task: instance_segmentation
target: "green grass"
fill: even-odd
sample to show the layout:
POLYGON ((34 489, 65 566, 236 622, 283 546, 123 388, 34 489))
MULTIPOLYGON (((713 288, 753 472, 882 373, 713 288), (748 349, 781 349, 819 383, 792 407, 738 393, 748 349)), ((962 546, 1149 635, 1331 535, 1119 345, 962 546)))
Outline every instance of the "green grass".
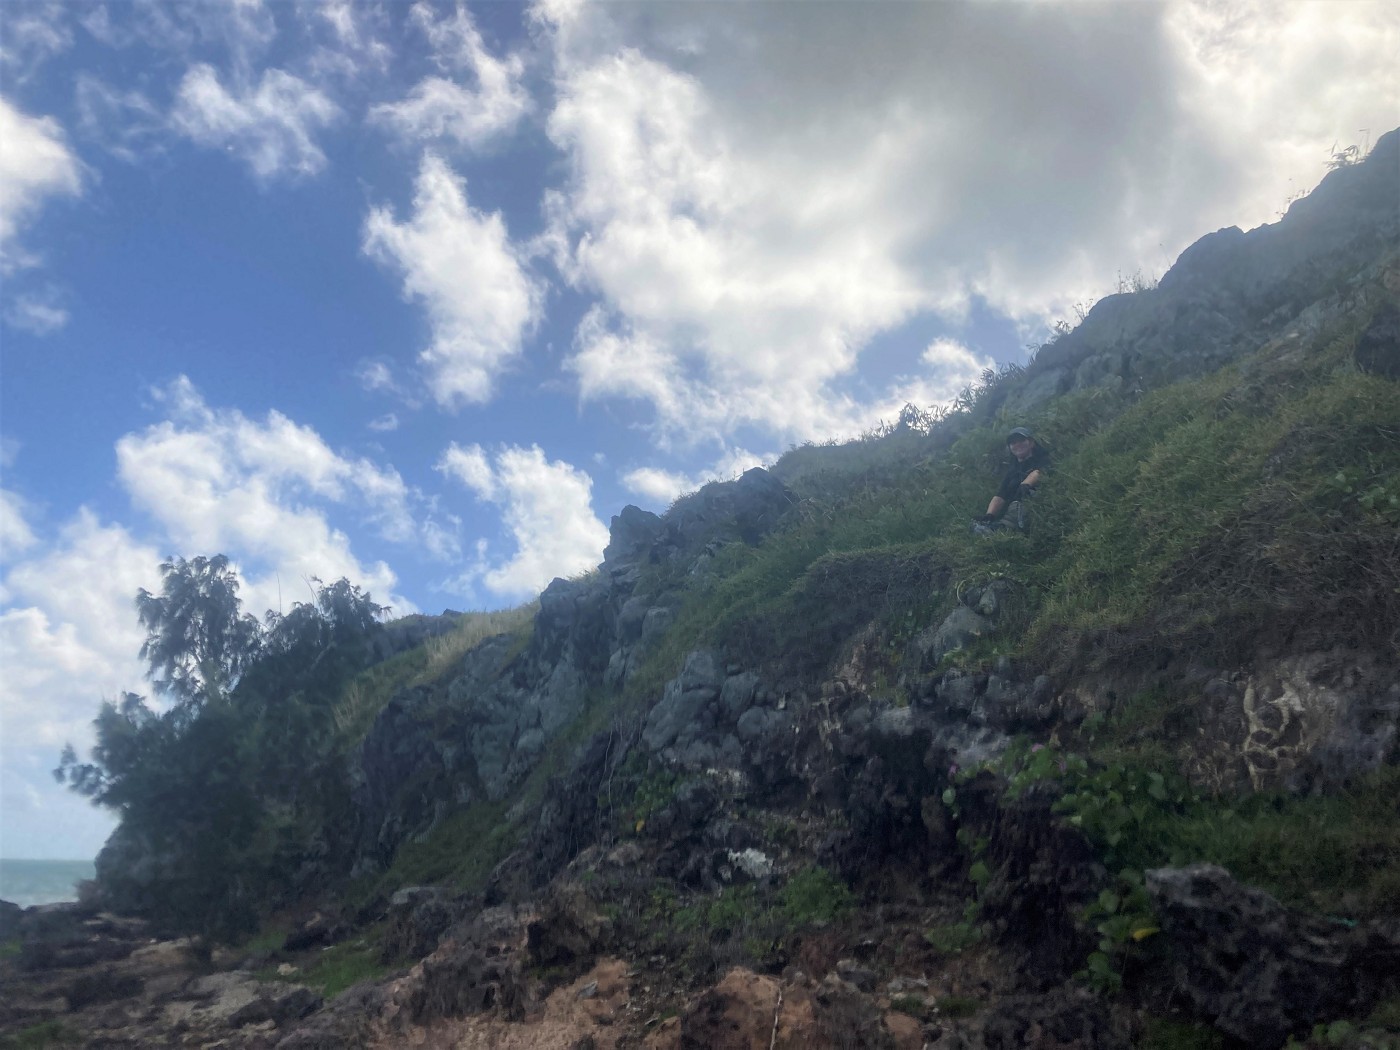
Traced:
POLYGON ((479 888, 494 867, 509 851, 518 839, 519 831, 505 822, 507 802, 471 804, 447 816, 421 840, 409 839, 400 846, 390 867, 376 882, 370 895, 376 891, 387 895, 404 886, 432 884, 445 884, 464 889, 479 888))
POLYGON ((254 954, 266 952, 271 953, 281 949, 289 931, 283 923, 268 923, 246 940, 240 946, 241 950, 254 954))
POLYGON ((1352 919, 1400 914, 1400 780, 1400 768, 1391 767, 1359 780, 1349 791, 1327 796, 1256 795, 1234 801, 1205 801, 1165 826, 1163 850, 1174 861, 1207 861, 1223 865, 1241 880, 1263 887, 1286 904, 1322 914, 1352 919))
POLYGON ((22 950, 22 940, 18 937, 14 937, 0 942, 0 960, 14 958, 18 956, 22 950))
POLYGON ((925 940, 938 951, 947 955, 958 955, 980 942, 983 938, 983 931, 972 921, 962 921, 933 927, 925 932, 925 940))
POLYGON ((832 921, 851 911, 855 904, 855 898, 844 882, 824 868, 812 867, 794 874, 785 884, 779 894, 781 911, 788 921, 795 924, 807 924, 832 921))
MULTIPOLYGON (((1043 662, 1051 652, 1066 672, 1142 649, 1217 637, 1221 656, 1238 657, 1264 639, 1320 623, 1372 643, 1380 626, 1400 618, 1400 557, 1391 541, 1400 518, 1400 386, 1339 364, 1348 347, 1344 337, 1301 372, 1272 365, 1266 357, 1151 393, 1135 402, 1103 391, 1081 391, 1056 400, 1030 421, 1054 451, 1056 466, 1035 511, 1031 533, 980 540, 968 535, 967 520, 982 509, 1000 471, 1002 419, 974 426, 939 457, 918 456, 907 434, 897 442, 796 450, 774 467, 801 498, 790 524, 755 548, 731 543, 717 554, 705 579, 685 583, 685 602, 670 633, 634 678, 632 693, 655 695, 678 668, 687 649, 720 644, 742 662, 828 660, 863 627, 873 622, 898 642, 910 618, 928 623, 953 606, 959 585, 1000 576, 1018 584, 1023 605, 1003 622, 1010 641, 997 650, 1043 662)), ((677 584, 679 568, 667 568, 645 585, 657 590, 677 584)))
POLYGON ((1139 1050, 1224 1050, 1225 1040, 1221 1033, 1207 1026, 1156 1017, 1146 1017, 1144 1021, 1143 1032, 1136 1045, 1139 1050))
POLYGON ((329 1001, 352 986, 366 980, 378 979, 393 971, 394 966, 383 962, 379 928, 374 926, 355 939, 329 947, 312 956, 300 970, 286 975, 278 973, 274 966, 258 972, 259 979, 303 984, 317 991, 329 1001))
MULTIPOLYGON (((991 413, 988 393, 970 393, 962 436, 935 456, 919 430, 895 428, 848 445, 794 449, 774 467, 799 500, 788 524, 756 547, 734 542, 717 551, 705 575, 691 578, 682 564, 649 567, 638 592, 681 597, 676 622, 618 696, 598 690, 508 800, 474 805, 447 818, 424 841, 405 843, 380 889, 424 881, 478 887, 522 833, 504 822, 506 811, 531 807, 586 740, 652 703, 692 648, 715 645, 746 666, 804 673, 828 667, 859 638, 867 639, 867 670, 889 682, 899 679, 912 637, 947 614, 965 588, 1001 578, 1016 586, 999 634, 953 659, 976 669, 1005 654, 1067 677, 1098 665, 1138 661, 1144 653, 1186 648, 1228 666, 1266 642, 1325 623, 1339 641, 1374 642, 1381 625, 1400 621, 1400 554, 1392 549, 1400 511, 1400 386, 1345 366, 1352 328, 1327 335, 1306 365, 1274 363, 1267 355, 1135 399, 1095 389, 1057 398, 1027 420, 1053 450, 1056 464, 1028 534, 977 540, 965 527, 997 481, 1008 420, 991 413)), ((1211 802, 1134 825, 1143 855, 1214 860, 1298 903, 1371 912, 1390 906, 1397 893, 1384 871, 1395 859, 1383 785, 1331 800, 1265 800, 1239 805, 1211 802)), ((1189 716, 1189 698, 1145 694, 1088 746, 1111 761, 1170 769, 1174 718, 1189 716)), ((445 655, 407 654, 365 686, 375 710, 389 679, 425 681, 460 658, 462 640, 441 643, 445 655)), ((628 813, 635 822, 675 785, 637 781, 628 813)), ((708 925, 722 921, 723 901, 678 919, 708 925)))
POLYGON ((60 1020, 53 1019, 34 1024, 24 1028, 13 1034, 0 1039, 0 1050, 41 1050, 39 1048, 77 1046, 78 1035, 67 1028, 60 1020))

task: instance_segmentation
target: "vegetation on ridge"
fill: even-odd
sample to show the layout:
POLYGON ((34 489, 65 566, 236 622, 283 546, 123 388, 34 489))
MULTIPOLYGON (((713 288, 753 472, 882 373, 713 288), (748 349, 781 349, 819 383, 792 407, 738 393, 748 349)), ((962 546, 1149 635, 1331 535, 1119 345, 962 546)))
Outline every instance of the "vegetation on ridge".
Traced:
MULTIPOLYGON (((410 687, 441 715, 464 655, 493 638, 504 668, 529 644, 536 606, 466 618, 452 631, 376 664, 363 644, 377 631, 374 603, 348 586, 266 628, 240 615, 234 581, 218 559, 169 566, 176 594, 143 599, 153 674, 173 699, 164 713, 135 698, 102 712, 99 755, 87 766, 68 755, 63 775, 101 801, 122 807, 124 829, 178 859, 151 910, 208 937, 231 937, 300 892, 333 888, 356 908, 408 884, 437 883, 478 891, 525 837, 551 777, 569 771, 580 748, 601 731, 631 742, 690 650, 710 647, 799 704, 837 672, 876 706, 908 703, 929 675, 918 642, 973 590, 1000 583, 998 632, 945 657, 937 669, 1053 677, 1059 687, 1084 675, 1115 675, 1129 685, 1050 740, 1020 741, 994 769, 1012 787, 1037 782, 1059 818, 1080 829, 1118 879, 1081 918, 1103 936, 1083 972, 1095 989, 1114 992, 1138 937, 1152 937, 1141 872, 1150 866, 1211 860, 1295 906, 1347 921, 1400 913, 1400 838, 1394 822, 1400 778, 1388 767, 1330 794, 1248 793, 1204 775, 1191 759, 1199 700, 1179 672, 1191 660, 1214 669, 1248 668, 1262 654, 1347 645, 1395 667, 1400 616, 1400 385, 1357 368, 1353 351, 1370 315, 1358 309, 1304 345, 1270 346, 1217 372, 1147 392, 1109 387, 1078 390, 1014 418, 1002 409, 1017 370, 989 373, 945 412, 907 411, 896 424, 851 444, 794 448, 773 469, 796 501, 781 525, 759 542, 726 544, 695 565, 682 558, 643 566, 636 591, 676 610, 675 621, 619 691, 594 682, 581 713, 547 743, 540 762, 502 799, 434 810, 431 828, 403 839, 388 869, 348 883, 353 818, 346 785, 353 753, 391 697, 410 687), (1028 424, 1052 450, 1056 461, 1027 533, 975 538, 967 528, 998 476, 1006 430, 1028 424), (202 603, 218 615, 189 621, 174 613, 202 603), (318 860, 317 881, 306 880, 307 858, 318 860), (184 587, 196 604, 172 600, 184 587)), ((793 809, 751 813, 739 798, 735 818, 763 827, 763 851, 787 860, 768 877, 706 893, 675 878, 620 876, 593 888, 640 952, 673 958, 696 975, 736 962, 780 970, 803 935, 853 922, 876 890, 818 868, 815 842, 832 827, 798 829, 793 809)), ((637 748, 588 804, 607 845, 649 846, 648 826, 675 801, 688 779, 637 748)), ((991 871, 984 841, 963 841, 967 879, 921 918, 923 951, 974 956, 994 949, 979 913, 991 871)), ((368 947, 351 943, 328 957, 326 988, 377 969, 368 947)), ((1201 1034, 1160 1026, 1154 1046, 1201 1034)), ((1357 302, 1388 301, 1372 287, 1357 302)))

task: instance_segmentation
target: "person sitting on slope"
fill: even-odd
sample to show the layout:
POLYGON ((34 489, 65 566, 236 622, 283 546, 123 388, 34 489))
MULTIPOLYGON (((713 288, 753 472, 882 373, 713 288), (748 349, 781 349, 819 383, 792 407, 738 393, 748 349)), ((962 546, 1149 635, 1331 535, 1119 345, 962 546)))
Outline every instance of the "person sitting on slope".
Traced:
POLYGON ((1024 427, 1017 427, 1008 434, 1007 443, 1012 460, 996 494, 991 499, 985 513, 974 520, 973 530, 980 535, 989 535, 997 529, 1010 527, 1025 528, 1025 500, 1034 495, 1050 465, 1050 452, 1037 442, 1031 431, 1024 427))

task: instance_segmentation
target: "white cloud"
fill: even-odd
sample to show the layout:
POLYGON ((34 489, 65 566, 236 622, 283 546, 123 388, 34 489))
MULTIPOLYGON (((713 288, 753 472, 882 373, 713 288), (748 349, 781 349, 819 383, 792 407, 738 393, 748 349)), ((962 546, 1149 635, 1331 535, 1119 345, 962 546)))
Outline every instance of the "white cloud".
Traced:
POLYGON ((282 70, 267 70, 256 88, 248 87, 237 95, 224 87, 212 66, 200 64, 192 67, 181 82, 172 119, 175 128, 203 146, 226 149, 239 155, 259 179, 270 180, 285 175, 310 176, 324 169, 327 158, 314 139, 315 132, 339 120, 342 111, 320 90, 282 70))
POLYGON ((5 712, 8 736, 27 745, 42 744, 57 749, 70 737, 88 738, 87 723, 96 715, 98 702, 128 689, 140 691, 143 673, 137 655, 143 639, 133 602, 138 588, 159 585, 158 556, 154 549, 137 541, 123 527, 101 523, 93 513, 83 508, 58 534, 54 542, 9 570, 4 581, 6 604, 0 615, 0 664, 6 668, 0 686, 0 708, 5 712))
POLYGON ((391 126, 412 142, 446 138, 466 147, 478 147, 510 129, 528 109, 523 92, 504 100, 485 96, 442 77, 428 77, 421 81, 404 101, 376 106, 371 112, 371 119, 391 126))
POLYGON ((12 71, 11 75, 16 81, 24 82, 48 59, 69 49, 74 41, 69 23, 67 5, 51 0, 44 3, 9 6, 5 12, 3 32, 0 36, 0 64, 12 71))
POLYGON ((277 25, 273 7, 260 0, 228 0, 213 4, 176 4, 152 2, 85 5, 80 22, 86 31, 108 48, 123 49, 138 46, 185 55, 201 44, 226 50, 235 65, 246 69, 258 54, 269 46, 277 36, 277 25))
POLYGON ((435 61, 445 71, 470 80, 472 87, 446 76, 429 76, 420 81, 403 101, 380 105, 371 110, 371 119, 388 125, 412 141, 447 139, 465 147, 478 148, 510 131, 531 109, 531 100, 521 82, 525 64, 518 54, 501 59, 491 55, 465 6, 458 6, 452 14, 439 20, 428 5, 420 3, 412 8, 411 19, 429 39, 435 61))
POLYGON ((767 158, 736 139, 699 82, 633 50, 570 72, 549 123, 551 137, 572 156, 573 177, 567 196, 553 202, 553 242, 568 245, 556 260, 575 283, 601 294, 611 313, 595 312, 581 329, 573 362, 584 397, 606 394, 645 398, 655 406, 664 428, 727 432, 742 424, 759 424, 782 434, 809 434, 828 384, 851 371, 863 340, 932 304, 935 298, 895 262, 905 234, 874 211, 872 171, 883 161, 878 147, 858 162, 831 156, 800 174, 781 157, 767 158))
MULTIPOLYGON (((571 166, 568 181, 546 204, 549 227, 542 241, 569 282, 601 300, 577 333, 571 365, 584 398, 627 397, 651 404, 660 430, 708 438, 746 424, 786 438, 813 437, 880 407, 843 397, 872 338, 929 313, 962 324, 974 296, 1016 320, 1041 321, 1106 291, 1119 271, 1158 270, 1200 234, 1223 224, 1269 221, 1281 202, 1284 172, 1311 186, 1337 129, 1388 128, 1400 99, 1400 9, 1380 3, 1180 3, 1166 4, 537 5, 534 11, 554 45, 556 104, 547 129, 571 166)), ((941 385, 929 378, 908 388, 919 397, 941 385)))
POLYGON ((446 514, 446 524, 429 519, 422 526, 422 547, 433 559, 444 562, 461 560, 461 549, 458 535, 460 528, 460 519, 446 514))
POLYGON ((315 431, 273 411, 261 422, 234 410, 212 410, 184 377, 158 394, 172 417, 117 442, 118 476, 134 502, 152 516, 175 549, 183 553, 227 553, 262 570, 249 583, 250 607, 259 612, 275 606, 276 580, 315 576, 328 581, 344 575, 402 613, 413 607, 393 592, 397 579, 386 563, 362 564, 352 552, 348 537, 329 523, 328 507, 354 507, 388 540, 406 544, 420 535, 412 510, 413 495, 395 470, 336 454, 315 431))
POLYGON ((466 485, 481 500, 501 508, 502 522, 514 548, 507 559, 492 558, 487 540, 477 541, 475 565, 447 588, 470 594, 478 582, 499 598, 523 598, 539 592, 555 577, 573 575, 596 567, 608 540, 608 527, 592 513, 590 476, 564 461, 548 461, 540 447, 505 446, 490 457, 478 444, 463 448, 454 443, 442 454, 436 469, 466 485))
POLYGON ((16 245, 16 236, 24 224, 31 221, 47 199, 59 195, 79 195, 83 184, 79 163, 65 143, 62 129, 52 117, 28 117, 0 96, 0 141, 5 145, 0 151, 0 274, 5 274, 36 261, 16 245))
POLYGON ((399 426, 399 421, 397 415, 391 412, 375 418, 368 423, 368 428, 376 432, 391 432, 397 430, 399 426))
POLYGON ((1225 221, 1246 227, 1274 220, 1289 198, 1313 188, 1332 149, 1370 143, 1395 125, 1400 103, 1400 12, 1393 4, 1356 1, 1342 5, 1321 0, 1276 5, 1256 0, 1239 0, 1234 4, 1184 3, 1170 7, 1163 24, 1180 67, 1184 103, 1202 134, 1210 137, 1231 165, 1234 195, 1206 194, 1206 204, 1225 221))
POLYGON ((67 310, 57 304, 55 296, 52 292, 19 295, 5 305, 4 320, 9 325, 41 336, 49 334, 65 326, 69 316, 67 310))
POLYGON ((186 18, 188 10, 173 6, 147 2, 139 4, 126 3, 112 4, 99 3, 86 8, 79 22, 93 38, 110 48, 123 49, 139 44, 163 51, 186 52, 193 47, 201 35, 200 28, 211 25, 221 11, 216 5, 203 5, 197 9, 197 18, 192 21, 186 18))
POLYGON ((306 68, 317 77, 333 76, 349 80, 362 78, 367 72, 381 73, 388 69, 393 59, 392 49, 377 35, 386 20, 387 10, 382 7, 341 0, 302 0, 298 7, 303 22, 318 39, 329 36, 329 41, 314 48, 305 61, 306 68))
POLYGON ((16 493, 0 488, 0 565, 12 560, 14 555, 29 549, 34 546, 37 540, 26 518, 26 501, 16 493))
POLYGON ((139 90, 123 90, 112 88, 94 76, 83 74, 77 78, 75 101, 79 116, 78 126, 83 136, 99 143, 110 152, 129 162, 134 162, 161 149, 161 137, 166 132, 167 121, 154 104, 139 90))
POLYGON ((437 155, 426 154, 416 184, 413 219, 399 224, 389 208, 372 209, 365 223, 363 249, 370 256, 402 272, 404 297, 424 303, 432 325, 433 342, 420 356, 434 398, 449 409, 463 402, 485 402, 492 396, 494 379, 520 352, 523 336, 537 319, 542 293, 528 274, 518 253, 511 244, 500 212, 484 215, 470 207, 465 184, 437 155))
POLYGON ((393 391, 398 388, 393 376, 391 368, 383 362, 365 361, 360 365, 355 374, 364 389, 371 392, 380 390, 393 391))
POLYGON ((435 468, 471 488, 481 499, 494 500, 497 494, 496 477, 485 452, 479 445, 472 445, 464 449, 453 442, 440 458, 435 468))
POLYGON ((760 456, 741 448, 727 450, 711 467, 693 475, 654 467, 642 467, 626 472, 622 477, 623 484, 631 491, 656 505, 666 506, 680 496, 697 490, 708 482, 732 480, 750 468, 763 466, 776 460, 776 455, 760 456))

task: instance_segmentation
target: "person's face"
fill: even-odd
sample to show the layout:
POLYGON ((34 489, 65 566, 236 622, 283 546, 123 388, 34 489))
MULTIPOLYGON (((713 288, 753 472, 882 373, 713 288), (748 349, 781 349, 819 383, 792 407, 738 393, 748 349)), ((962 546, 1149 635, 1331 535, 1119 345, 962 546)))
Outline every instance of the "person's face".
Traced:
POLYGON ((1024 461, 1031 453, 1033 446, 1033 442, 1030 438, 1018 437, 1009 443, 1009 449, 1018 461, 1024 461))

